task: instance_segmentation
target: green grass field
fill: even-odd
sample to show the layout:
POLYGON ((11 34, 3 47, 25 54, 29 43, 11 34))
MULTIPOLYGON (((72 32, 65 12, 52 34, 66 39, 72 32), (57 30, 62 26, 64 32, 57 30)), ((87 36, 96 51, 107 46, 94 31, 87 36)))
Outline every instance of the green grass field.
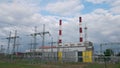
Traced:
POLYGON ((105 67, 105 64, 102 64, 95 63, 91 64, 87 64, 87 66, 83 68, 120 68, 120 63, 118 64, 112 64, 108 63, 110 64, 107 63, 105 67))
MULTIPOLYGON (((4 61, 0 62, 0 68, 105 68, 105 65, 104 64, 90 63, 43 63, 35 64, 24 62, 17 62, 19 61, 15 62, 2 62, 4 61)), ((106 68, 120 68, 120 64, 107 64, 106 68)))

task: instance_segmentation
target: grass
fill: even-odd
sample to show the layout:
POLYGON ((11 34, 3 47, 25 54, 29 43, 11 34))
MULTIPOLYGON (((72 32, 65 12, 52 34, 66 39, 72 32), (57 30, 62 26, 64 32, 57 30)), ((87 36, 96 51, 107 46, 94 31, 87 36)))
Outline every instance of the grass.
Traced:
POLYGON ((0 68, 82 68, 86 65, 81 63, 80 64, 76 63, 72 64, 74 63, 46 63, 34 64, 26 63, 22 62, 24 63, 20 63, 16 62, 18 63, 14 62, 10 63, 11 62, 0 62, 0 68))
POLYGON ((109 64, 111 63, 108 64, 107 62, 106 67, 104 63, 103 64, 93 63, 91 64, 86 64, 88 65, 83 68, 120 68, 120 63, 116 64, 109 64))
POLYGON ((1 62, 0 64, 0 68, 34 68, 34 65, 29 65, 18 63, 11 63, 1 62))
MULTIPOLYGON (((91 63, 43 63, 35 64, 25 61, 20 61, 10 62, 0 61, 0 68, 105 68, 105 65, 105 64, 91 63)), ((107 64, 107 67, 106 68, 120 68, 120 63, 118 64, 107 64)))

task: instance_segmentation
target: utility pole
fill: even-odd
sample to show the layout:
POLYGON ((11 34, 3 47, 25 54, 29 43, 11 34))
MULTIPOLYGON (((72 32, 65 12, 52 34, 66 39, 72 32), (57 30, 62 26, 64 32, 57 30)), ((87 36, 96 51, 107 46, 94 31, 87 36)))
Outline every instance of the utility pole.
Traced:
POLYGON ((102 44, 100 44, 100 51, 102 57, 102 44))
POLYGON ((7 51, 8 55, 10 50, 9 49, 11 40, 10 36, 11 38, 11 33, 10 31, 9 37, 5 38, 9 40, 8 41, 7 51))
POLYGON ((29 44, 27 44, 31 47, 29 47, 30 51, 30 55, 32 58, 33 54, 33 39, 31 39, 29 44))
POLYGON ((50 39, 52 40, 51 43, 51 53, 53 53, 53 45, 54 41, 53 43, 53 37, 50 39))
POLYGON ((14 54, 15 53, 16 43, 17 34, 17 30, 15 30, 15 36, 13 37, 14 43, 13 44, 13 48, 12 53, 14 54))
POLYGON ((45 31, 45 23, 43 26, 43 32, 40 33, 40 34, 42 37, 42 58, 44 61, 44 46, 45 38, 45 34, 49 34, 49 35, 51 34, 47 31, 45 31))
POLYGON ((49 44, 51 44, 51 59, 53 59, 53 58, 57 60, 57 58, 54 58, 54 57, 56 57, 53 50, 54 47, 53 47, 53 44, 57 43, 57 42, 53 42, 53 37, 51 37, 51 42, 49 44), (54 57, 53 56, 54 56, 54 57))
POLYGON ((3 46, 4 45, 1 45, 1 49, 0 52, 3 53, 3 49, 4 51, 3 46))
POLYGON ((19 50, 19 46, 20 44, 19 39, 15 42, 17 42, 16 47, 17 45, 16 51, 18 54, 19 50))
POLYGON ((45 35, 45 23, 43 26, 42 38, 42 48, 43 46, 42 50, 43 55, 44 53, 44 47, 45 35))
POLYGON ((58 42, 53 42, 53 37, 51 37, 51 42, 49 43, 51 46, 51 54, 53 51, 53 44, 57 43, 58 42))
POLYGON ((32 51, 33 47, 33 43, 31 38, 30 48, 30 52, 33 52, 33 49, 32 51))
POLYGON ((33 48, 35 48, 33 50, 33 55, 35 60, 36 47, 36 39, 37 33, 36 35, 37 29, 36 25, 35 27, 35 32, 33 38, 34 36, 34 42, 33 46, 34 44, 33 48))
MULTIPOLYGON (((38 35, 37 32, 37 27, 35 25, 35 29, 33 34, 30 35, 33 36, 34 40, 33 41, 33 49, 32 51, 33 57, 34 60, 35 58, 36 46, 37 45, 36 40, 36 36, 38 35)), ((32 40, 31 42, 31 47, 32 45, 32 40)))
POLYGON ((1 47, 0 53, 4 55, 5 55, 5 51, 4 53, 5 49, 2 44, 1 47))
POLYGON ((51 37, 51 42, 47 43, 51 45, 51 52, 53 52, 53 48, 52 47, 54 46, 52 45, 59 42, 54 42, 53 39, 53 37, 51 37))

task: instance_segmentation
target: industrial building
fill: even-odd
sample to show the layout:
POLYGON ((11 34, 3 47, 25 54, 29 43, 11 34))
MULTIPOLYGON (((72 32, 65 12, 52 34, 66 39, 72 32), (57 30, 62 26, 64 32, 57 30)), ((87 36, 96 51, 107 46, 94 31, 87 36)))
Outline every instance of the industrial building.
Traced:
MULTIPOLYGON (((85 46, 86 45, 82 45, 79 43, 67 43, 62 45, 65 45, 60 47, 54 46, 50 47, 52 46, 48 46, 40 47, 40 48, 35 50, 37 56, 41 57, 43 54, 44 54, 44 55, 44 57, 48 58, 49 56, 49 60, 53 58, 56 59, 54 58, 58 59, 59 58, 60 60, 60 57, 62 61, 69 62, 92 62, 93 49, 93 45, 92 42, 88 42, 84 44, 88 44, 85 46), (43 49, 44 51, 45 52, 43 53, 43 51, 43 49), (42 54, 39 53, 42 53, 42 54)), ((26 50, 27 53, 31 53, 34 51, 32 50, 26 50)))
MULTIPOLYGON (((79 42, 77 43, 62 43, 62 20, 59 21, 59 27, 60 25, 59 30, 59 35, 58 44, 55 46, 44 46, 44 45, 37 49, 32 49, 26 50, 27 56, 29 56, 33 54, 34 57, 38 57, 40 59, 44 61, 55 61, 70 62, 93 62, 92 55, 93 57, 93 49, 94 51, 93 43, 89 41, 87 41, 86 37, 84 42, 83 39, 82 32, 82 17, 79 17, 79 34, 80 32, 79 42)), ((87 27, 85 27, 85 30, 87 30, 87 27)), ((85 38, 87 34, 85 32, 85 38)))

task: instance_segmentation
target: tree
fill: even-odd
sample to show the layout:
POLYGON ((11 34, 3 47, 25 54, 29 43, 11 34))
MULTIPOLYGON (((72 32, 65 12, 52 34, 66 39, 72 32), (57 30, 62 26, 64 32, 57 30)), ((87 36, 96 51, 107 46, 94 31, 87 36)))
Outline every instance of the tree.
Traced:
POLYGON ((104 53, 104 57, 105 55, 104 60, 104 61, 108 61, 112 58, 109 57, 115 54, 114 53, 112 49, 106 49, 104 53))
POLYGON ((114 55, 114 53, 112 49, 106 49, 105 53, 104 51, 104 56, 110 56, 114 55))

